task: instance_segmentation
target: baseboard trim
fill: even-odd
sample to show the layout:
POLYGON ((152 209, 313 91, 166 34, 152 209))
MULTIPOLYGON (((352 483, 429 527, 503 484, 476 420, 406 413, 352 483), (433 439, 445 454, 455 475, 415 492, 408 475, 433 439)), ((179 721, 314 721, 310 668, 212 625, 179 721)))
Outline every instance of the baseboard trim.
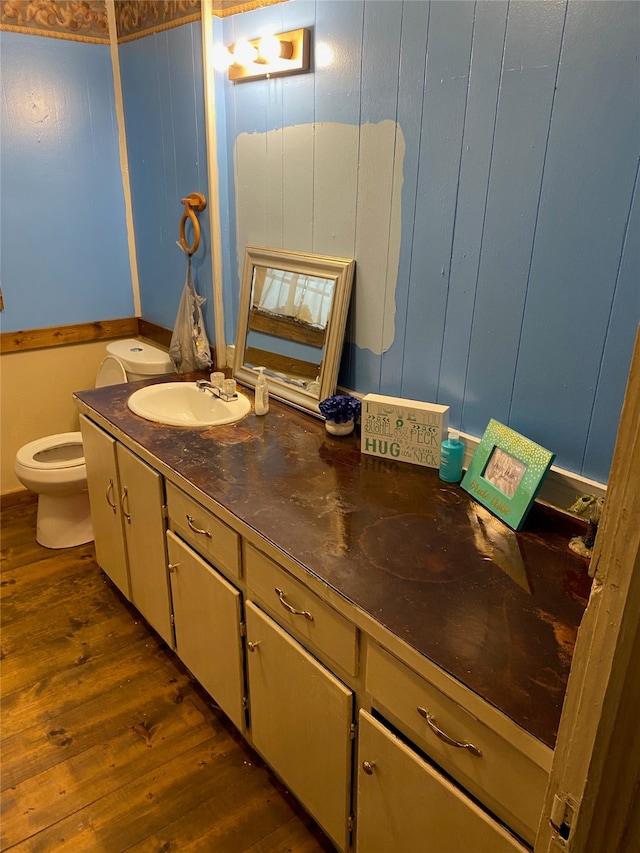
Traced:
POLYGON ((9 492, 0 495, 0 505, 2 510, 7 510, 16 508, 22 506, 27 506, 37 502, 38 498, 37 494, 27 489, 21 489, 9 492))

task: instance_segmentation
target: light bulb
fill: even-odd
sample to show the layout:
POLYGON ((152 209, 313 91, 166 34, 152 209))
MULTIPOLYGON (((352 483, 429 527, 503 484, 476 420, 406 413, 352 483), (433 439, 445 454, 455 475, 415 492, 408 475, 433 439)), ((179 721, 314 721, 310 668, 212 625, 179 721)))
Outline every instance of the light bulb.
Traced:
POLYGON ((259 43, 259 52, 261 59, 267 62, 273 62, 281 57, 281 41, 274 35, 267 35, 262 38, 259 43))
POLYGON ((219 71, 225 71, 233 63, 234 59, 228 48, 220 43, 218 43, 213 46, 212 55, 212 60, 214 68, 219 71))
POLYGON ((246 39, 241 39, 233 46, 233 56, 235 61, 244 66, 252 64, 258 58, 258 50, 246 39))

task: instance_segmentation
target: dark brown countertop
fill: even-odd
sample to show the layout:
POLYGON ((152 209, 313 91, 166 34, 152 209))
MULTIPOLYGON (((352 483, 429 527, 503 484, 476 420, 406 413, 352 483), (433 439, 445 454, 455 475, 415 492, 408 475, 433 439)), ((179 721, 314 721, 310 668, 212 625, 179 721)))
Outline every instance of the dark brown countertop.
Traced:
POLYGON ((512 531, 475 502, 460 487, 441 483, 437 470, 360 455, 358 434, 340 438, 327 435, 322 422, 273 400, 267 416, 250 415, 236 424, 206 429, 175 428, 152 423, 131 413, 126 404, 132 386, 120 385, 77 393, 77 397, 195 486, 462 683, 466 685, 548 746, 554 746, 576 635, 590 589, 586 560, 568 551, 568 539, 585 530, 583 523, 535 504, 520 534, 512 531))

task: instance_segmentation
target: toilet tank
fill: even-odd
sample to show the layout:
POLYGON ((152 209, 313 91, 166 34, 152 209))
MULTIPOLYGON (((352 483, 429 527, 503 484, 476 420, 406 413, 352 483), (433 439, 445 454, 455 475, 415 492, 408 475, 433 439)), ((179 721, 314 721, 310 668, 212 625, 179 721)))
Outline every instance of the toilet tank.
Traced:
POLYGON ((133 381, 176 372, 174 366, 167 352, 145 342, 133 339, 111 341, 106 347, 107 353, 120 361, 127 372, 128 381, 133 381))

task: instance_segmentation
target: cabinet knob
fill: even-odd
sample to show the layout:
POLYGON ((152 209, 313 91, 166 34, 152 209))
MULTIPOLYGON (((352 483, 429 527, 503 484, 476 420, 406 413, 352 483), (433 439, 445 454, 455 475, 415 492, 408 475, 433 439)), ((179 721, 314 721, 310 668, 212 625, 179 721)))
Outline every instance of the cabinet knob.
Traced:
POLYGON ((248 641, 247 644, 248 651, 252 653, 256 651, 258 645, 259 645, 260 641, 252 642, 248 641))
POLYGON ((365 774, 369 775, 373 775, 375 763, 364 760, 361 765, 363 770, 365 774))

